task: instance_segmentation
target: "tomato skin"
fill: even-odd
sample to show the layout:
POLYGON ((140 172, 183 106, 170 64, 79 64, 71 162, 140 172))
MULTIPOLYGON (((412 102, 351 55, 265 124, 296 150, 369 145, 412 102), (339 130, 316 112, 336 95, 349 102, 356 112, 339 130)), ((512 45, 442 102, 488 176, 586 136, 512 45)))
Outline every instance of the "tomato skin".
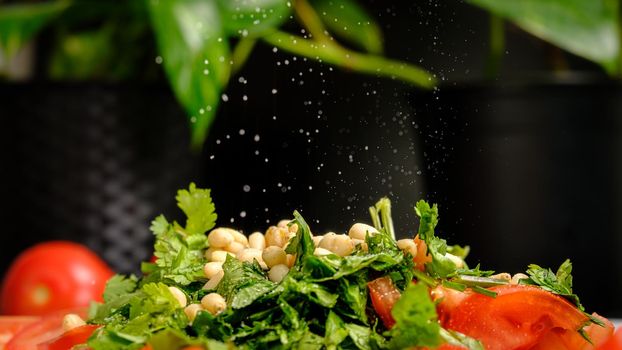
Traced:
POLYGON ((401 294, 399 290, 394 285, 390 277, 387 276, 379 278, 372 281, 367 284, 374 309, 382 321, 386 328, 390 328, 396 323, 391 314, 391 311, 396 301, 400 298, 401 294))
MULTIPOLYGON (((588 321, 587 317, 573 305, 563 298, 533 286, 509 285, 489 288, 497 293, 497 298, 491 298, 474 292, 450 310, 445 310, 445 316, 442 325, 447 328, 461 332, 481 341, 485 346, 487 350, 505 350, 534 349, 542 341, 549 341, 558 336, 565 341, 575 342, 574 334, 578 336, 577 331, 588 321)), ((578 347, 571 350, 578 350, 583 348, 578 347)), ((548 347, 549 350, 555 349, 548 347)))
POLYGON ((6 344, 12 339, 14 335, 29 325, 34 323, 40 320, 36 317, 0 317, 0 349, 4 349, 6 344))
POLYGON ((88 306, 91 301, 101 301, 103 291, 107 280, 113 275, 113 271, 96 255, 87 248, 76 243, 63 241, 53 241, 39 244, 26 250, 20 254, 10 267, 4 279, 0 299, 0 312, 9 315, 43 315, 53 311, 82 306, 88 306))
POLYGON ((87 310, 86 306, 81 308, 75 308, 54 312, 39 318, 39 320, 26 326, 18 332, 15 335, 7 344, 5 350, 37 350, 38 344, 44 343, 63 335, 62 325, 62 321, 65 315, 69 313, 77 314, 83 318, 85 318, 87 314, 87 310))
POLYGON ((622 350, 622 328, 618 329, 617 329, 613 335, 597 348, 599 350, 622 350))
POLYGON ((96 329, 101 326, 95 325, 85 325, 70 330, 64 333, 58 337, 46 342, 38 344, 37 350, 64 350, 71 349, 73 346, 86 343, 88 339, 96 329))

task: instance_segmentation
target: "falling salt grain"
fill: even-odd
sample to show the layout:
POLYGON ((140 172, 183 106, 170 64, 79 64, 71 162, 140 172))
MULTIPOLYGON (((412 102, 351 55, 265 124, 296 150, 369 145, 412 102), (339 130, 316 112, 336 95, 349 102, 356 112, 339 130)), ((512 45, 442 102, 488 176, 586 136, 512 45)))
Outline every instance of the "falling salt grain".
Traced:
POLYGON ((248 193, 249 191, 250 193, 251 187, 248 185, 244 185, 243 187, 243 191, 248 193))
POLYGON ((239 135, 243 136, 244 134, 245 136, 245 130, 244 129, 240 129, 239 131, 239 135))
POLYGON ((229 98, 228 95, 224 94, 223 93, 221 97, 224 102, 228 102, 229 98))
POLYGON ((164 59, 160 56, 156 56, 158 57, 155 57, 155 63, 158 64, 162 64, 163 60, 164 59))
POLYGON ((278 90, 277 92, 277 89, 273 89, 271 90, 272 94, 277 94, 278 90))
POLYGON ((241 211, 239 215, 240 215, 241 219, 242 218, 246 217, 246 212, 245 211, 241 211))

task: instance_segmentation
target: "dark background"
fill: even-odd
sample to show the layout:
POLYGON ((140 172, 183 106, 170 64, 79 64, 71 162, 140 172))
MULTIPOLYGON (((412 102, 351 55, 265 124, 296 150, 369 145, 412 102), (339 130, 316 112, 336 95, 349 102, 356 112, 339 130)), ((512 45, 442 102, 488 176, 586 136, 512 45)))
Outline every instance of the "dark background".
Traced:
MULTIPOLYGON (((73 239, 98 250, 119 272, 137 271, 140 261, 150 257, 149 220, 160 213, 179 218, 174 201, 175 191, 192 181, 212 189, 220 224, 251 231, 262 230, 299 209, 316 232, 344 232, 355 221, 369 222, 367 208, 384 195, 392 198, 394 217, 400 237, 412 236, 418 226, 412 205, 421 198, 439 202, 441 217, 439 231, 450 243, 470 244, 473 252, 468 262, 501 271, 521 272, 532 262, 555 268, 567 257, 575 261, 575 288, 589 310, 598 310, 607 315, 622 316, 622 305, 614 299, 622 290, 618 281, 622 272, 619 237, 622 229, 618 213, 622 206, 620 152, 620 110, 609 102, 620 98, 618 85, 607 81, 598 67, 549 46, 508 25, 507 48, 500 76, 489 81, 483 77, 487 54, 488 18, 484 12, 458 1, 363 1, 384 29, 386 56, 419 64, 435 73, 442 83, 438 91, 424 92, 395 81, 353 74, 273 50, 260 44, 242 72, 233 78, 202 153, 189 152, 186 119, 162 80, 111 82, 50 82, 37 75, 33 82, 4 84, 0 89, 3 187, 2 231, 6 240, 0 259, 0 270, 4 270, 21 249, 45 239, 73 239), (575 73, 561 77, 551 73, 551 60, 562 55, 575 73), (587 82, 588 88, 575 87, 587 82)), ((45 59, 45 36, 39 56, 45 59)), ((144 47, 157 56, 152 44, 144 47)))

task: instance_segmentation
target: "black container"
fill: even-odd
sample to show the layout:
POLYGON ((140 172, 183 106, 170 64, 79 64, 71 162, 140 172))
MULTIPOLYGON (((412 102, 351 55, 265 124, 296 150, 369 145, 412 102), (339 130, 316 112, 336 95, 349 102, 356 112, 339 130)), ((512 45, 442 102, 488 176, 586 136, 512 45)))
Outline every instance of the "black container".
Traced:
POLYGON ((95 250, 118 272, 135 272, 139 270, 139 262, 151 256, 153 238, 148 229, 150 221, 159 213, 176 214, 174 196, 177 189, 187 186, 198 166, 189 148, 189 133, 185 114, 166 87, 160 86, 79 83, 73 84, 46 83, 42 84, 0 84, 0 104, 2 147, 1 151, 3 183, 0 187, 4 206, 1 215, 3 242, 0 257, 0 271, 6 269, 11 260, 23 249, 40 241, 56 239, 67 239, 83 243, 95 250))
POLYGON ((416 110, 415 121, 424 153, 425 173, 428 186, 428 197, 439 203, 442 215, 439 228, 453 242, 470 244, 472 248, 471 262, 481 262, 484 268, 493 267, 499 271, 524 272, 529 262, 556 268, 567 257, 574 262, 575 289, 589 310, 597 310, 609 316, 622 316, 622 235, 622 87, 616 84, 588 81, 582 78, 498 85, 444 87, 432 94, 417 94, 412 101, 416 110))

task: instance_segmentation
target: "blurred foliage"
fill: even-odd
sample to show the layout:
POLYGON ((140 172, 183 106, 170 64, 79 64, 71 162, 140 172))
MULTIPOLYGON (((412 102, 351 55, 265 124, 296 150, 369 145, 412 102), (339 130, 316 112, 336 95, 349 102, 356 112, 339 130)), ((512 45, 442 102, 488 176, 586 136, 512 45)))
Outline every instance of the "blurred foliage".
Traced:
POLYGON ((601 65, 608 73, 614 74, 620 69, 619 6, 619 0, 473 0, 468 1, 510 21, 533 35, 551 43, 563 49, 601 65))
POLYGON ((315 0, 311 3, 306 0, 136 0, 114 1, 88 0, 51 0, 46 2, 34 2, 20 5, 18 12, 15 5, 0 5, 0 37, 5 45, 3 51, 5 55, 12 55, 26 42, 47 25, 54 24, 44 35, 48 53, 47 76, 54 79, 72 79, 125 80, 147 75, 140 74, 156 64, 146 64, 155 61, 162 64, 174 93, 189 115, 194 145, 201 146, 215 116, 222 93, 232 75, 243 66, 259 39, 294 54, 342 67, 357 72, 399 79, 424 88, 435 86, 435 78, 419 67, 382 57, 382 36, 372 17, 360 6, 352 0, 337 1, 315 0), (308 35, 300 36, 281 31, 280 27, 295 18, 308 35), (355 51, 342 46, 336 39, 343 40, 363 52, 355 51), (150 50, 152 41, 157 42, 157 49, 150 50))

